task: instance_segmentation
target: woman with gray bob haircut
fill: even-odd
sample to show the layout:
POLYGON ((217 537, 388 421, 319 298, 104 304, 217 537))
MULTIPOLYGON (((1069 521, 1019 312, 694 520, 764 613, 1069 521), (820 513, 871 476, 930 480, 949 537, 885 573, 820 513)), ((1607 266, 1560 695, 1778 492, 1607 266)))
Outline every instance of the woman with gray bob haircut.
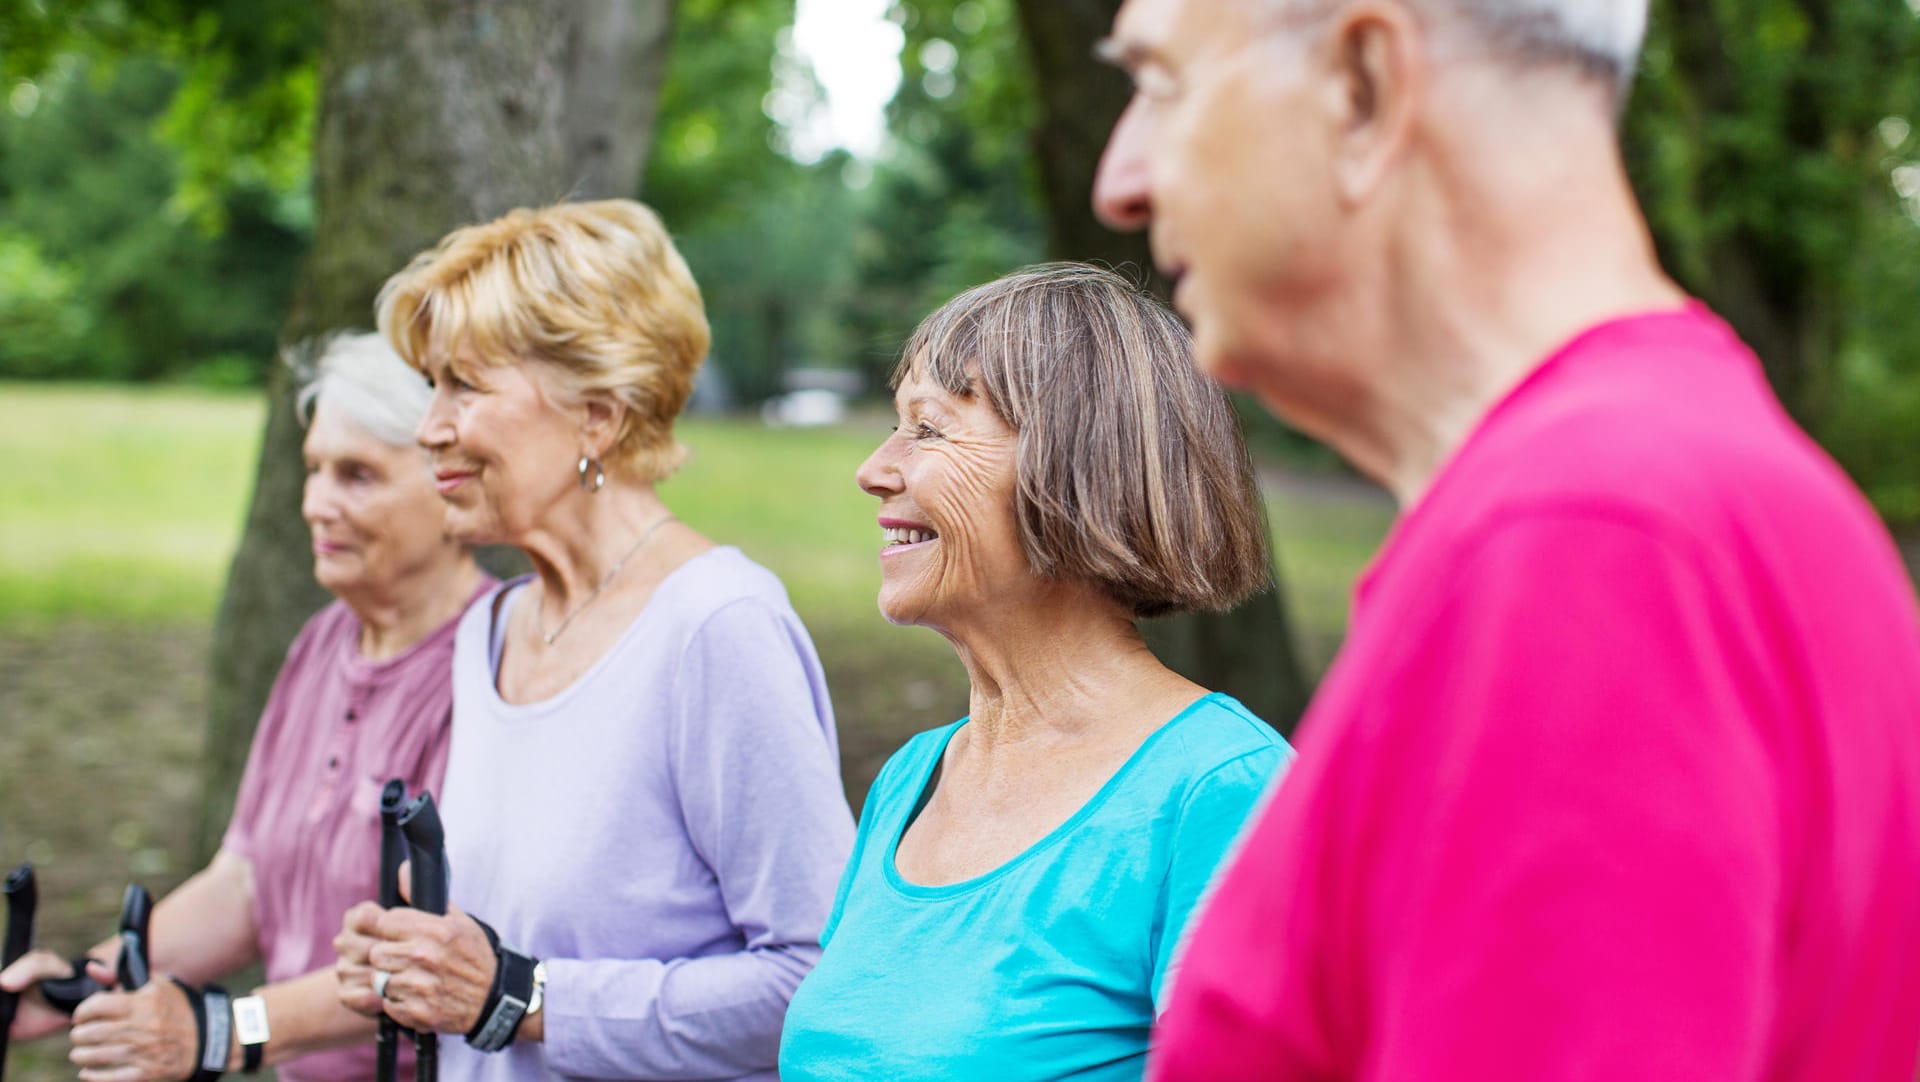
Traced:
MULTIPOLYGON (((297 396, 307 474, 301 511, 311 532, 315 577, 338 599, 310 619, 289 651, 258 726, 228 831, 209 865, 158 902, 150 924, 152 971, 172 975, 134 992, 101 991, 82 1001, 72 1017, 70 1058, 84 1079, 164 1080, 209 1077, 272 1065, 287 1082, 364 1080, 374 1075, 373 1024, 336 1003, 332 939, 350 905, 378 893, 380 788, 388 778, 403 778, 410 790, 440 788, 449 745, 454 618, 491 582, 444 528, 444 508, 412 433, 430 398, 425 382, 377 335, 348 333, 320 344, 313 375, 297 396), (259 962, 269 983, 245 997, 213 983, 259 962), (232 1034, 209 1044, 207 1034, 232 1034)), ((16 992, 73 972, 74 965, 49 952, 37 950, 0 974, 0 986, 16 992)), ((34 990, 22 998, 12 1035, 23 1039, 56 1034, 69 1023, 34 990)), ((111 983, 112 965, 96 961, 86 968, 99 981, 111 983)), ((110 938, 89 953, 111 960, 118 943, 110 938)))
POLYGON ((817 966, 796 994, 785 1021, 782 1079, 1138 1079, 1185 925, 1241 826, 1291 753, 1275 731, 1230 697, 1198 687, 1160 664, 1141 639, 1138 617, 1237 604, 1270 581, 1265 532, 1247 453, 1225 395, 1193 369, 1185 327, 1159 303, 1111 272, 1073 263, 1023 270, 963 294, 921 323, 894 374, 899 425, 858 471, 859 484, 880 501, 880 610, 890 622, 931 627, 951 641, 970 675, 970 716, 910 740, 874 781, 817 966))

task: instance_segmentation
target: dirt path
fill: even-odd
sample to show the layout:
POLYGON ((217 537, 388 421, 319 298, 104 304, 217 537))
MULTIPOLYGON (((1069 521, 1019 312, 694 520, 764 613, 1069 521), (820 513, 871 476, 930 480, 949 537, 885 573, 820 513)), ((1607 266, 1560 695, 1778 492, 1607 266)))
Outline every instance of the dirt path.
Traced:
MULTIPOLYGON (((157 893, 171 888, 185 873, 190 828, 187 814, 199 786, 197 759, 204 713, 207 628, 186 627, 132 628, 74 622, 29 635, 0 636, 0 863, 9 868, 25 858, 35 862, 41 901, 37 926, 39 944, 68 953, 83 949, 112 932, 125 884, 136 879, 157 893)), ((64 1059, 64 1040, 13 1049, 8 1077, 23 1082, 49 1082, 74 1076, 64 1059)))

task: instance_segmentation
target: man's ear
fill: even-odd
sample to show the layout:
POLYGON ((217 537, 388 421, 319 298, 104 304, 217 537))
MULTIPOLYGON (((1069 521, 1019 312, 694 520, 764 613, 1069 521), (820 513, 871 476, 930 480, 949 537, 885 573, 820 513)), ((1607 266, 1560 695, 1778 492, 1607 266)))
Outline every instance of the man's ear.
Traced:
POLYGON ((1378 190, 1407 150, 1415 120, 1427 90, 1426 34, 1422 25, 1404 5, 1387 0, 1370 0, 1352 5, 1337 16, 1328 39, 1325 57, 1326 103, 1335 118, 1331 158, 1336 189, 1342 201, 1350 206, 1362 203, 1378 190))

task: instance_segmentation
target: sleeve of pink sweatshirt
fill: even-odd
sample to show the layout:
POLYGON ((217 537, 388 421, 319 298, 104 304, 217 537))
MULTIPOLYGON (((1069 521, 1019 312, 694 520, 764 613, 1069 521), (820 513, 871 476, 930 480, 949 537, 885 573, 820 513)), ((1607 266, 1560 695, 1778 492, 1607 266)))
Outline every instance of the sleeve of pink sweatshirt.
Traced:
POLYGON ((1576 509, 1511 517, 1487 532, 1424 627, 1410 627, 1401 665, 1372 702, 1396 715, 1402 740, 1380 750, 1372 786, 1348 808, 1380 807, 1353 824, 1363 891, 1353 898, 1359 941, 1365 1057, 1356 1076, 1369 1082, 1746 1079, 1762 1059, 1780 882, 1781 800, 1767 762, 1764 679, 1745 652, 1743 630, 1716 593, 1710 555, 1655 521, 1576 509))

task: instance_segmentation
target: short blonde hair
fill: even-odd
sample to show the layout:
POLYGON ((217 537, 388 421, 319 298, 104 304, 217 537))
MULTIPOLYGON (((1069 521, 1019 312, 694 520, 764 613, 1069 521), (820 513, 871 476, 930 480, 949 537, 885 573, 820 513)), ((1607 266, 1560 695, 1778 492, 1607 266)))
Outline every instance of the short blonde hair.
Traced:
POLYGON ((910 339, 892 379, 895 387, 910 373, 921 373, 962 398, 980 394, 1017 433, 1015 511, 1023 551, 1033 571, 1044 578, 1094 582, 1141 618, 1201 608, 1224 611, 1271 584, 1266 529, 1249 455, 1226 395, 1192 366, 1190 332, 1164 305, 1111 271, 1075 262, 1029 267, 961 294, 925 319, 910 339))
POLYGON ((687 401, 711 340, 700 290, 655 212, 633 200, 608 200, 515 210, 493 221, 457 229, 386 282, 376 302, 379 329, 409 365, 424 371, 428 355, 453 356, 464 344, 489 365, 536 361, 549 365, 563 390, 576 396, 604 392, 625 405, 628 413, 606 462, 652 482, 666 477, 685 460, 685 451, 673 438, 672 423, 687 401))

